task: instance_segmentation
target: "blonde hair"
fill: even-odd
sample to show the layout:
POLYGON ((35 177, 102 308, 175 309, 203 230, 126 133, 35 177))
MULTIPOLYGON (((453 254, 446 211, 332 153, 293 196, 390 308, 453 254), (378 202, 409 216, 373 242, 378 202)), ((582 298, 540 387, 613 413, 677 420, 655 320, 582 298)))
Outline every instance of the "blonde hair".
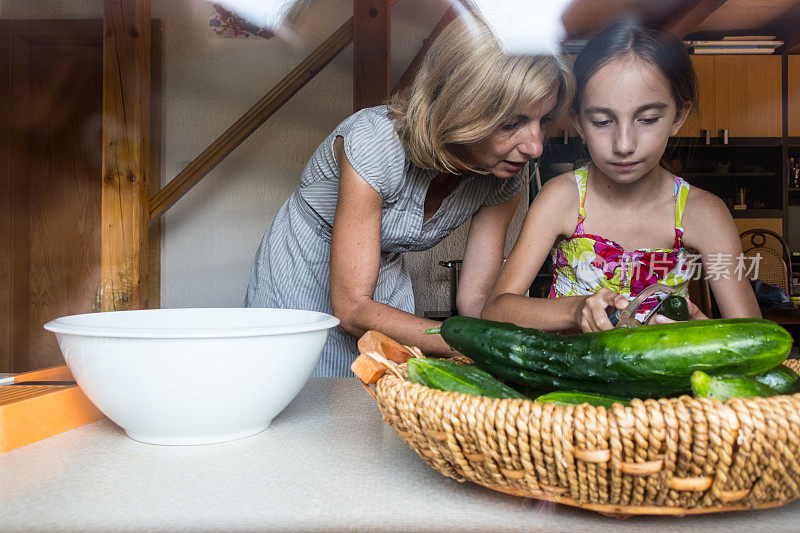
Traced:
POLYGON ((574 79, 570 68, 559 55, 515 56, 505 54, 487 26, 478 20, 460 18, 452 21, 432 44, 425 57, 410 89, 392 99, 389 106, 389 116, 396 121, 397 132, 410 160, 420 168, 452 173, 468 171, 486 173, 470 164, 461 145, 485 139, 516 113, 519 108, 542 99, 557 90, 558 103, 553 114, 556 118, 568 107, 574 92, 574 79))

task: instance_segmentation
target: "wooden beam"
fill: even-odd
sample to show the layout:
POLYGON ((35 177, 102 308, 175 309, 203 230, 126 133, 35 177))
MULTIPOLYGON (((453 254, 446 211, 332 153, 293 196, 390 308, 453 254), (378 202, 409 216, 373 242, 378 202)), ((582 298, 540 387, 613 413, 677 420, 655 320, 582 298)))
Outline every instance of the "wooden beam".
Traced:
MULTIPOLYGON (((351 17, 259 101, 153 197, 150 202, 150 217, 151 223, 165 212, 265 121, 342 51, 353 40, 353 18, 351 17)), ((390 0, 389 4, 392 5, 399 0, 390 0)))
POLYGON ((13 265, 11 221, 12 217, 12 205, 11 201, 12 187, 12 144, 11 116, 12 111, 11 98, 12 93, 11 89, 12 79, 11 50, 12 38, 8 20, 0 20, 0 372, 10 372, 12 367, 12 316, 13 300, 12 269, 13 265))
POLYGON ((678 9, 663 20, 660 25, 667 31, 680 38, 682 38, 689 33, 723 5, 726 0, 688 0, 681 5, 678 9))
POLYGON ((800 26, 796 30, 789 34, 784 36, 779 36, 780 40, 784 40, 784 44, 777 48, 776 47, 775 53, 797 53, 800 49, 800 26))
POLYGON ((286 102, 342 51, 352 41, 353 31, 353 19, 351 18, 338 29, 227 130, 186 167, 151 199, 149 216, 151 221, 156 219, 178 200, 286 102))
POLYGON ((19 371, 20 361, 26 361, 29 350, 29 304, 31 295, 30 276, 31 225, 29 204, 30 200, 30 159, 28 155, 30 148, 30 74, 30 45, 26 39, 12 34, 10 44, 11 80, 10 93, 13 97, 13 104, 10 110, 11 123, 10 160, 10 216, 11 304, 11 318, 10 371, 14 372, 19 371))
POLYGON ((776 35, 777 39, 781 40, 785 43, 776 49, 776 53, 782 53, 786 52, 790 53, 797 52, 800 45, 800 1, 797 1, 787 10, 780 14, 772 21, 768 24, 764 26, 763 30, 769 33, 762 33, 765 35, 776 35))
POLYGON ((102 132, 101 284, 100 301, 103 311, 147 308, 147 292, 146 288, 148 236, 148 176, 149 168, 151 35, 150 0, 104 0, 102 132))
POLYGON ((786 52, 790 54, 796 54, 800 52, 800 36, 794 36, 791 41, 785 41, 785 44, 776 52, 779 53, 786 52))
POLYGON ((449 23, 457 17, 457 12, 451 6, 445 12, 427 39, 423 40, 422 46, 398 81, 392 89, 391 93, 395 94, 407 88, 412 84, 420 65, 432 43, 449 23))
MULTIPOLYGON (((161 133, 162 119, 161 115, 162 87, 162 25, 160 19, 153 19, 151 26, 151 80, 150 103, 150 163, 148 193, 151 198, 159 191, 161 180, 161 166, 162 142, 161 133)), ((160 308, 161 253, 162 225, 160 220, 156 220, 149 226, 148 241, 147 296, 147 303, 149 308, 160 308)), ((149 209, 147 215, 149 221, 149 209)))
POLYGON ((353 33, 353 108, 354 112, 367 107, 378 105, 386 101, 391 95, 390 40, 391 29, 389 0, 354 0, 353 33))

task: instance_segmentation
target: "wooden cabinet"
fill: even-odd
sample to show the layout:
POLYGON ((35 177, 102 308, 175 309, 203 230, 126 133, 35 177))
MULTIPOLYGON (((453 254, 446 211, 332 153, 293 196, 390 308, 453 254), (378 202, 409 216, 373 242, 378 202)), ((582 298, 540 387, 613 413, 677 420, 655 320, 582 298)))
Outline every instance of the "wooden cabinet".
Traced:
MULTIPOLYGON (((782 122, 781 57, 777 55, 692 55, 691 59, 698 79, 697 105, 677 134, 678 137, 704 137, 707 130, 713 139, 719 139, 722 135, 721 130, 727 129, 729 137, 782 137, 782 122)), ((789 119, 790 135, 800 136, 800 56, 790 56, 789 85, 790 89, 789 108, 789 119), (792 87, 797 87, 793 94, 792 87)), ((551 128, 550 137, 561 138, 565 129, 570 137, 578 135, 569 117, 567 113, 563 118, 551 128)), ((575 55, 566 56, 570 63, 574 62, 575 55)))
POLYGON ((692 111, 677 134, 678 137, 704 137, 707 130, 713 136, 717 136, 715 101, 715 56, 709 55, 692 55, 691 59, 697 76, 698 84, 697 105, 692 111))
POLYGON ((677 136, 703 137, 708 129, 713 138, 720 138, 722 129, 727 129, 729 137, 782 137, 781 98, 781 57, 777 55, 708 55, 710 56, 691 56, 698 78, 698 113, 689 117, 677 136))
POLYGON ((796 55, 788 55, 788 136, 800 137, 800 56, 796 55))
POLYGON ((777 55, 762 56, 754 55, 715 56, 715 94, 716 126, 717 130, 728 129, 730 137, 782 137, 781 104, 782 100, 781 81, 781 57, 777 55))
MULTIPOLYGON (((578 134, 570 117, 569 112, 569 106, 563 116, 559 121, 550 128, 549 136, 555 139, 562 139, 564 135, 564 131, 566 130, 569 137, 576 137, 578 134)), ((575 62, 576 55, 565 55, 564 58, 566 59, 570 66, 575 62)))

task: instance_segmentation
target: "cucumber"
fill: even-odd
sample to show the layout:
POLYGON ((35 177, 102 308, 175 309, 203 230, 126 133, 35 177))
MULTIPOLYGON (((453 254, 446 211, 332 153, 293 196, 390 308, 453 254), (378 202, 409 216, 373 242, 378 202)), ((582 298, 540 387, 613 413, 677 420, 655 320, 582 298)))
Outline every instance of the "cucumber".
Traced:
POLYGON ((761 319, 723 319, 681 322, 619 329, 573 335, 550 333, 506 323, 457 316, 447 318, 439 328, 432 328, 429 333, 440 333, 449 346, 477 362, 497 361, 536 372, 577 379, 612 382, 633 381, 651 381, 664 377, 689 379, 695 370, 753 375, 772 369, 784 360, 792 344, 792 338, 787 331, 773 322, 761 319))
POLYGON ((615 403, 620 403, 624 405, 629 405, 629 401, 625 399, 597 394, 575 391, 556 391, 536 397, 535 401, 546 403, 553 403, 557 405, 580 405, 584 403, 588 403, 594 406, 601 406, 609 408, 615 403))
POLYGON ((794 370, 785 365, 781 364, 770 371, 753 376, 755 380, 771 388, 781 394, 788 394, 794 392, 797 388, 800 377, 794 370))
POLYGON ((685 321, 689 319, 689 309, 687 300, 683 296, 674 294, 666 297, 659 307, 658 312, 659 313, 673 320, 680 321, 685 321))
POLYGON ((713 376, 701 371, 695 371, 691 378, 692 393, 696 397, 705 397, 714 398, 724 401, 736 397, 765 397, 779 395, 777 391, 761 383, 752 377, 742 376, 713 376))
POLYGON ((517 367, 508 366, 497 361, 475 363, 494 376, 499 378, 508 383, 521 386, 526 393, 528 389, 541 390, 577 390, 599 394, 608 394, 628 398, 657 398, 674 396, 690 392, 691 388, 688 379, 662 377, 657 379, 642 381, 625 381, 612 383, 593 380, 581 380, 535 372, 517 367))
POLYGON ((527 397, 497 380, 488 373, 476 367, 467 365, 459 365, 449 361, 429 358, 412 358, 407 362, 408 376, 410 381, 424 385, 431 388, 493 398, 507 398, 528 399, 527 397))

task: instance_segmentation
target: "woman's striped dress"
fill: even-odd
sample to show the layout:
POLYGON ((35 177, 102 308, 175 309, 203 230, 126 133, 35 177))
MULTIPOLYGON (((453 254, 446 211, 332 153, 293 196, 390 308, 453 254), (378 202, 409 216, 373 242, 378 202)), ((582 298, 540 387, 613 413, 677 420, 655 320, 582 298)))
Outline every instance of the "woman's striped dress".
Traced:
MULTIPOLYGON (((339 170, 333 153, 333 143, 337 137, 343 137, 345 153, 351 165, 383 198, 380 269, 373 300, 413 313, 415 308, 410 277, 403 260, 402 252, 424 250, 433 247, 474 214, 481 206, 499 203, 517 194, 525 183, 524 173, 505 181, 490 175, 466 174, 434 215, 423 223, 425 198, 429 182, 437 172, 419 169, 407 159, 385 105, 361 110, 343 121, 316 150, 302 173, 299 186, 282 206, 267 230, 256 254, 244 303, 245 307, 269 307, 302 309, 332 313, 329 292, 329 259, 331 232, 338 193, 339 170)), ((314 375, 319 377, 352 376, 349 367, 357 353, 357 339, 335 328, 330 335, 314 375)))

